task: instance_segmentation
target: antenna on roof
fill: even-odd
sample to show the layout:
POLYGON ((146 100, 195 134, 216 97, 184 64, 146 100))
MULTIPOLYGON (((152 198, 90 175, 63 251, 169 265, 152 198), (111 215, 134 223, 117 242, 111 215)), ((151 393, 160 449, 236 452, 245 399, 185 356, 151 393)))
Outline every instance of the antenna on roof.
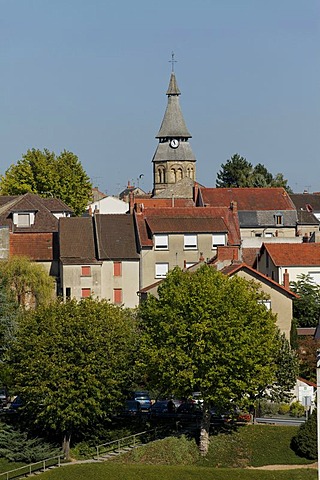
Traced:
POLYGON ((172 59, 171 57, 171 60, 168 62, 171 63, 172 67, 172 73, 174 73, 174 63, 178 63, 176 62, 178 61, 174 60, 174 52, 172 52, 171 55, 172 59))

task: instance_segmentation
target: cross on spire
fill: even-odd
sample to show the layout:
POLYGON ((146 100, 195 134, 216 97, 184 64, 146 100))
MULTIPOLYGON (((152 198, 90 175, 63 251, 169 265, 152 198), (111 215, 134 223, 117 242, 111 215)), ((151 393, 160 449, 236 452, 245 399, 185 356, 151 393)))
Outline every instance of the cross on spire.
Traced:
POLYGON ((174 58, 174 52, 172 52, 171 57, 172 57, 170 61, 169 62, 171 63, 172 67, 172 74, 174 71, 174 63, 178 63, 177 62, 174 58))

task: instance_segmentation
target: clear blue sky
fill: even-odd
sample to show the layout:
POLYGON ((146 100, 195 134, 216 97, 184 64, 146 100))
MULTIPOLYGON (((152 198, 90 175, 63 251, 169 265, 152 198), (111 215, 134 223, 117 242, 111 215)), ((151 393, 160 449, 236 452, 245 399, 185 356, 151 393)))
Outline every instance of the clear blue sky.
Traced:
POLYGON ((170 58, 173 50, 176 58, 175 70, 181 94, 180 102, 187 126, 192 135, 191 144, 197 160, 197 180, 206 186, 215 186, 216 176, 222 165, 236 151, 254 164, 262 163, 274 174, 282 172, 295 192, 320 191, 320 58, 320 0, 9 0, 0 0, 0 174, 19 160, 28 148, 47 148, 57 153, 67 149, 77 154, 93 183, 109 194, 116 194, 125 187, 128 180, 136 183, 140 174, 145 175, 139 185, 148 192, 152 187, 152 158, 157 145, 156 135, 160 126, 167 103, 166 91, 171 71, 170 58))

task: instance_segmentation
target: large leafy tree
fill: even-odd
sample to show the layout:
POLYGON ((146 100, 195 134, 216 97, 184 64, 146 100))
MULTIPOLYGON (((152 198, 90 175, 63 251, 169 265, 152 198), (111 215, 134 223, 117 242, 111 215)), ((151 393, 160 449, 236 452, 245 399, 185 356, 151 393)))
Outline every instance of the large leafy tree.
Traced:
POLYGON ((293 306, 293 315, 296 321, 297 327, 313 327, 317 326, 320 320, 320 287, 309 274, 302 274, 297 277, 297 280, 290 283, 292 291, 298 294, 298 298, 294 299, 293 306))
POLYGON ((14 298, 19 305, 24 308, 33 308, 38 306, 38 305, 50 303, 53 299, 54 295, 54 282, 53 277, 50 277, 43 265, 32 262, 26 257, 14 256, 0 262, 0 277, 2 282, 5 282, 6 286, 10 288, 14 298))
POLYGON ((11 165, 4 175, 0 177, 0 193, 3 195, 19 195, 29 192, 36 193, 45 197, 53 196, 61 199, 69 206, 73 209, 76 215, 82 214, 90 198, 92 185, 77 156, 71 152, 65 150, 58 156, 54 153, 46 149, 42 151, 38 149, 29 149, 16 164, 11 165))
POLYGON ((130 312, 105 301, 96 301, 89 298, 78 303, 72 300, 65 303, 58 302, 50 307, 39 307, 36 311, 27 313, 20 323, 17 333, 17 339, 12 348, 11 357, 12 370, 16 388, 24 402, 23 414, 27 421, 61 436, 65 453, 68 458, 71 435, 110 417, 122 400, 122 394, 131 376, 136 342, 136 331, 134 321, 130 312))
POLYGON ((217 173, 216 187, 275 187, 284 187, 288 192, 292 192, 286 179, 284 179, 283 174, 279 173, 274 176, 269 172, 265 166, 259 163, 255 167, 243 157, 236 153, 227 160, 226 163, 221 165, 221 170, 217 173))
POLYGON ((177 268, 171 272, 158 288, 158 298, 151 296, 140 307, 141 328, 143 333, 143 356, 144 366, 149 372, 150 382, 160 390, 187 397, 193 391, 199 391, 204 401, 204 408, 200 439, 200 450, 203 455, 207 453, 209 438, 210 414, 210 405, 223 409, 232 402, 240 405, 246 399, 253 398, 268 385, 273 383, 276 370, 274 359, 278 345, 274 314, 258 301, 265 298, 258 285, 238 277, 230 278, 206 265, 194 272, 183 272, 177 268))

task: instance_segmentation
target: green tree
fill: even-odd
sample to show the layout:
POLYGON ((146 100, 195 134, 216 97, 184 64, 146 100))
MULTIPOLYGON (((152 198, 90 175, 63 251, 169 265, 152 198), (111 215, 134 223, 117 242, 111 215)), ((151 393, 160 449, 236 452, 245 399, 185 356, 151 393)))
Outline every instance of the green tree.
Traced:
POLYGON ((291 348, 290 343, 286 338, 284 333, 282 333, 278 329, 277 336, 277 343, 279 346, 275 356, 274 361, 276 367, 275 378, 272 384, 267 390, 267 397, 268 395, 273 402, 286 402, 290 400, 292 396, 292 389, 294 388, 299 372, 299 362, 297 354, 295 350, 291 348))
POLYGON ((61 436, 66 457, 69 453, 71 435, 75 432, 81 432, 87 427, 91 427, 97 422, 106 420, 121 403, 124 389, 130 380, 134 362, 134 352, 136 344, 136 330, 132 313, 104 301, 96 301, 89 298, 78 303, 72 299, 64 303, 58 302, 48 307, 39 307, 36 311, 27 313, 20 323, 17 333, 17 339, 13 346, 11 354, 11 364, 16 387, 24 402, 22 414, 27 421, 61 436))
POLYGON ((291 290, 298 294, 299 298, 294 299, 293 306, 293 315, 296 320, 298 327, 316 327, 320 320, 320 287, 312 278, 309 274, 302 274, 298 276, 296 281, 290 282, 291 290))
POLYGON ((275 324, 275 316, 258 301, 266 298, 257 284, 238 277, 230 278, 206 265, 194 272, 183 272, 177 268, 170 273, 158 288, 158 299, 151 295, 140 307, 141 328, 143 335, 143 365, 148 371, 151 384, 160 390, 187 397, 194 391, 199 391, 204 401, 200 440, 200 453, 206 456, 209 440, 210 414, 210 404, 221 410, 229 406, 231 401, 239 405, 245 400, 254 397, 268 385, 273 383, 276 369, 274 359, 277 348, 277 330, 275 324))
POLYGON ((29 192, 38 194, 44 197, 53 196, 59 198, 72 208, 76 215, 83 213, 87 204, 90 199, 92 185, 89 179, 76 155, 70 152, 65 150, 58 156, 46 149, 42 151, 38 149, 32 149, 27 151, 17 163, 10 166, 7 170, 4 175, 0 177, 0 193, 3 195, 20 195, 29 192))
POLYGON ((226 163, 221 165, 221 170, 217 173, 216 187, 254 187, 258 188, 265 187, 284 187, 290 194, 292 191, 286 179, 284 179, 283 174, 279 173, 274 176, 269 172, 265 166, 259 163, 255 167, 243 157, 238 154, 234 154, 226 163))
POLYGON ((15 300, 12 291, 8 286, 6 280, 2 278, 0 281, 0 381, 1 385, 9 386, 11 378, 6 362, 7 358, 7 353, 14 340, 19 318, 20 311, 18 303, 15 300))
POLYGON ((293 437, 291 445, 292 449, 299 455, 306 458, 313 460, 317 459, 318 454, 317 435, 317 410, 315 409, 312 413, 308 420, 299 427, 297 434, 293 437))
POLYGON ((48 303, 53 300, 54 294, 54 280, 46 271, 43 265, 32 262, 26 257, 14 256, 9 259, 0 262, 0 277, 5 284, 10 287, 15 299, 19 305, 25 308, 33 308, 39 305, 48 303))

